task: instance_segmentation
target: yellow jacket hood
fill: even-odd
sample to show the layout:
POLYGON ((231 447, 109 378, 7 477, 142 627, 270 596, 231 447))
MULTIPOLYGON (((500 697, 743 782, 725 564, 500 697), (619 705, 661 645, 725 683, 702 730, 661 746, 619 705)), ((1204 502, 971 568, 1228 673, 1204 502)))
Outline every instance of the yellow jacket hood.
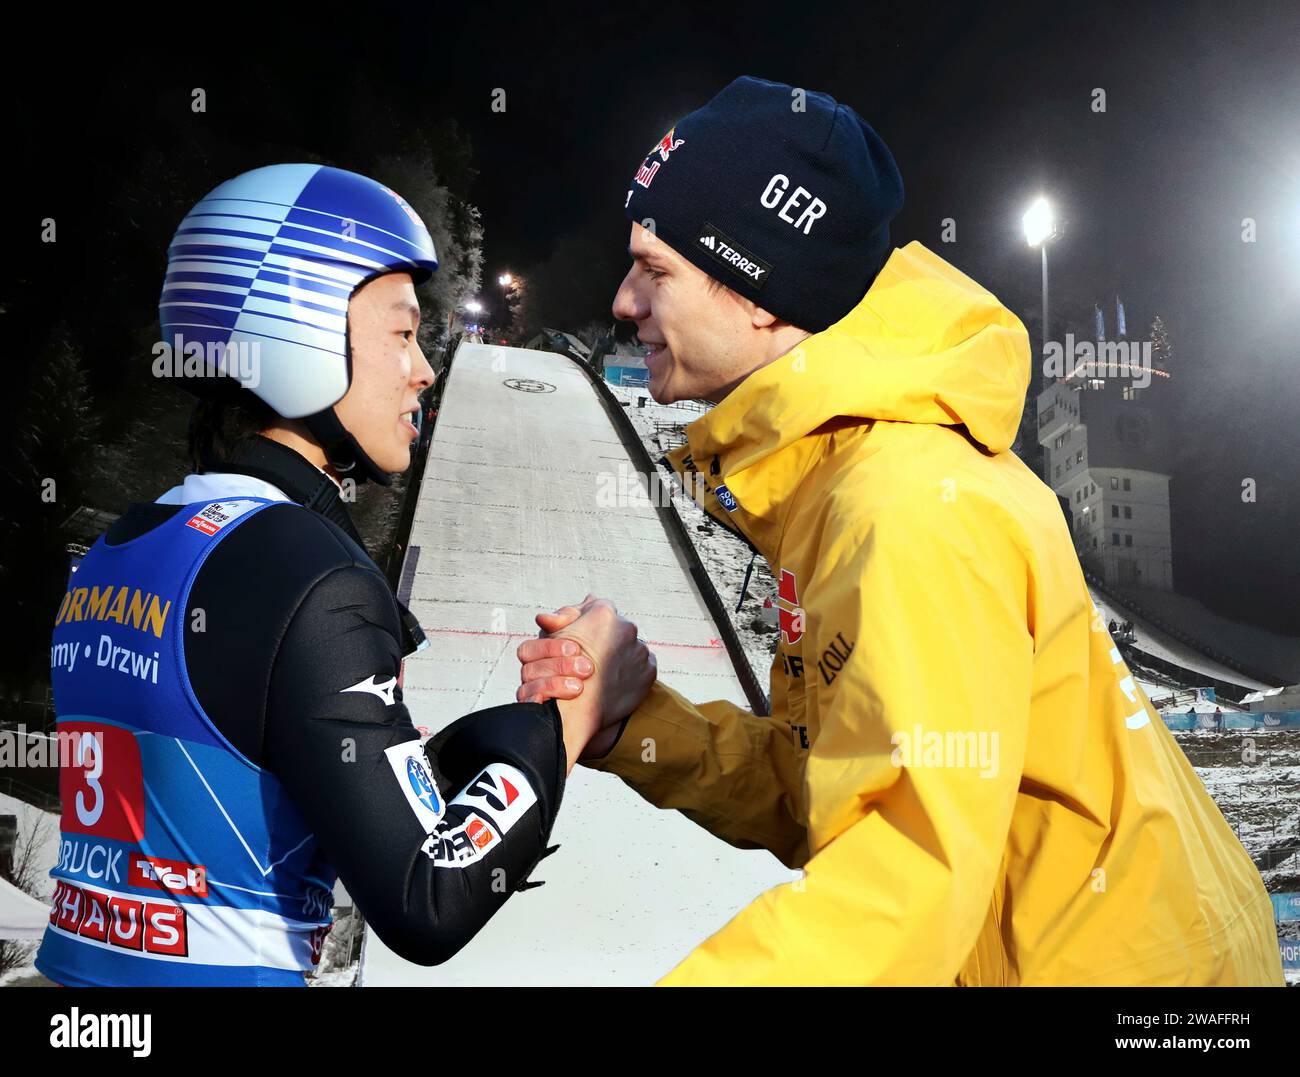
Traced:
MULTIPOLYGON (((688 444, 668 455, 679 474, 701 468, 709 495, 725 475, 724 509, 735 498, 743 515, 742 529, 769 558, 781 525, 792 479, 805 472, 799 461, 784 459, 809 433, 830 424, 881 420, 963 427, 991 454, 1007 451, 1016 437, 1030 376, 1030 351, 1025 327, 994 295, 915 241, 894 252, 863 299, 846 317, 746 378, 722 403, 687 428, 688 444)), ((704 496, 705 507, 721 518, 713 496, 704 496)))

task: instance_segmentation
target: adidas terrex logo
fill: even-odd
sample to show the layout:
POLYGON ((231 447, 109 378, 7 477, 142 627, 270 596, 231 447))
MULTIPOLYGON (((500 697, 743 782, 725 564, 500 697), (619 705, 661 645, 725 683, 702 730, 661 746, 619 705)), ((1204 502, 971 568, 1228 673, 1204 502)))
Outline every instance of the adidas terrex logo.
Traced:
POLYGON ((756 288, 760 288, 765 284, 772 267, 731 240, 712 224, 705 222, 698 235, 698 245, 715 260, 734 273, 745 276, 756 288))

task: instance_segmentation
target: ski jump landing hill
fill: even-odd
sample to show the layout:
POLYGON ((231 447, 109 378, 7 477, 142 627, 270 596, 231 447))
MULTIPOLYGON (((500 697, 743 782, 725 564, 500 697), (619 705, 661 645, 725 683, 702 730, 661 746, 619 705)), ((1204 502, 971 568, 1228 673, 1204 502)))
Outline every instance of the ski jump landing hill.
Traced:
POLYGON ((1228 713, 1222 717, 1222 728, 1244 729, 1275 728, 1300 729, 1300 710, 1247 711, 1243 703, 1249 694, 1278 689, 1292 682, 1288 678, 1259 673, 1233 659, 1221 660, 1195 646, 1183 633, 1145 617, 1140 608, 1106 592, 1091 575, 1088 580, 1095 605, 1106 622, 1128 622, 1132 627, 1132 636, 1118 644, 1127 664, 1154 704, 1163 710, 1166 724, 1175 729, 1216 728, 1220 719, 1212 714, 1224 703, 1228 713), (1177 701, 1189 690, 1214 689, 1207 699, 1177 701), (1188 713, 1179 713, 1186 702, 1189 708, 1188 713), (1198 720, 1195 712, 1205 715, 1198 720))
MULTIPOLYGON (((655 652, 660 679, 697 702, 726 698, 744 707, 751 703, 683 550, 652 503, 617 497, 635 467, 587 373, 567 356, 465 342, 455 351, 428 455, 406 553, 400 591, 423 625, 432 646, 405 662, 404 697, 416 725, 432 733, 464 714, 513 700, 519 682, 518 643, 537 634, 534 613, 581 601, 588 592, 611 599, 655 652)), ((572 771, 551 841, 562 846, 533 872, 546 885, 517 894, 462 952, 444 965, 426 968, 404 962, 367 930, 359 980, 363 985, 642 985, 652 983, 758 894, 796 876, 767 852, 734 850, 675 812, 657 811, 616 778, 577 767, 572 771)))

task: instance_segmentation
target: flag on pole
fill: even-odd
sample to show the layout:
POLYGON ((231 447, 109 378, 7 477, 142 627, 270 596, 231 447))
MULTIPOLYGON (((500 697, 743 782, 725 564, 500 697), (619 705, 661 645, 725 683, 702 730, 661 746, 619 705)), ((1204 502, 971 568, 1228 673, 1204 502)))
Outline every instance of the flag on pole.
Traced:
POLYGON ((1095 305, 1095 325, 1096 339, 1099 341, 1105 341, 1105 326, 1104 315, 1099 305, 1095 305))
POLYGON ((1121 300, 1117 294, 1116 301, 1118 334, 1122 337, 1126 337, 1126 321, 1124 308, 1121 300))

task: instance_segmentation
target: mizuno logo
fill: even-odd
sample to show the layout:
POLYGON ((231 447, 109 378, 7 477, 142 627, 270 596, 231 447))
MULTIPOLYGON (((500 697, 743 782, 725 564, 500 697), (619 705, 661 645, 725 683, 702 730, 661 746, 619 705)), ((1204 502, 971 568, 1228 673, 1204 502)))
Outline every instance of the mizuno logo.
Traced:
POLYGON ((341 690, 341 692, 365 692, 379 697, 387 707, 395 704, 394 691, 398 679, 394 676, 384 683, 375 683, 377 675, 371 675, 369 678, 353 686, 341 690))

